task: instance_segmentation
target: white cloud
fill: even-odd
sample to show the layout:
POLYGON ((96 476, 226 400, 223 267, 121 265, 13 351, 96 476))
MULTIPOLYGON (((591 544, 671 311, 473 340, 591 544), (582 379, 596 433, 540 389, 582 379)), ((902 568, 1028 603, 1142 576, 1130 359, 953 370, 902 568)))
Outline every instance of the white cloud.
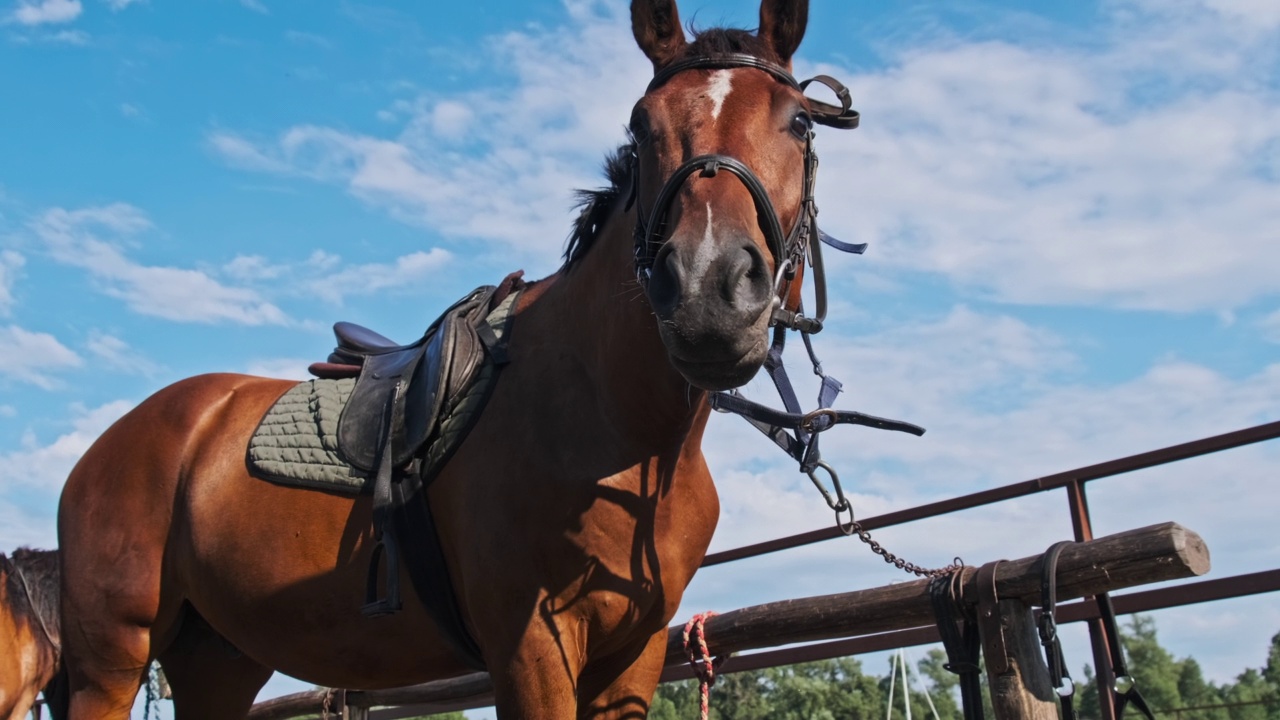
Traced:
POLYGON ((240 0, 240 4, 247 9, 257 13, 265 15, 270 14, 269 8, 260 0, 240 0))
POLYGON ((130 103, 121 103, 119 110, 122 116, 128 118, 135 118, 143 115, 143 111, 137 106, 130 103))
POLYGON ((10 405, 0 405, 0 417, 12 418, 17 416, 18 412, 14 406, 10 405))
POLYGON ((408 124, 396 138, 383 138, 305 124, 286 129, 274 143, 256 143, 228 131, 210 134, 210 147, 231 164, 251 170, 298 174, 319 181, 344 185, 354 195, 411 222, 426 223, 452 236, 487 239, 547 261, 560 249, 571 220, 572 188, 599 185, 598 169, 603 153, 622 140, 628 109, 646 83, 651 70, 631 38, 626 10, 616 3, 591 2, 570 4, 571 26, 511 33, 491 39, 487 49, 501 73, 515 76, 515 89, 484 89, 443 98, 425 96, 378 115, 387 122, 408 114, 408 124), (480 156, 461 155, 454 145, 462 138, 482 146, 480 156))
POLYGON ((124 204, 78 209, 51 208, 32 224, 32 228, 57 262, 87 270, 100 284, 103 293, 122 300, 135 312, 181 322, 230 322, 247 325, 284 324, 289 320, 279 308, 263 299, 255 290, 225 286, 201 271, 179 268, 141 265, 127 258, 119 245, 99 235, 104 230, 120 239, 132 237, 152 227, 142 210, 124 204))
POLYGON ((452 256, 449 252, 439 248, 434 248, 427 252, 418 251, 398 258, 392 263, 386 264, 372 263, 347 267, 308 282, 311 293, 330 302, 341 303, 345 296, 373 294, 387 290, 408 287, 434 275, 451 260, 452 256))
POLYGON ((84 362, 76 353, 65 346, 50 334, 29 331, 14 325, 0 327, 0 377, 6 376, 20 381, 27 382, 44 389, 50 389, 59 385, 52 375, 61 370, 80 367, 84 362))
POLYGON ((296 380, 308 380, 314 378, 307 369, 314 360, 305 360, 297 358, 270 358, 256 360, 250 363, 244 371, 246 374, 265 377, 296 380))
POLYGON ((258 255, 239 255, 230 262, 223 266, 223 272, 236 280, 266 280, 278 278, 289 269, 284 266, 271 264, 266 258, 258 255))
MULTIPOLYGON (((1276 293, 1272 268, 1280 267, 1280 151, 1280 102, 1273 91, 1277 71, 1275 4, 1251 0, 1185 1, 1176 3, 1115 2, 1099 33, 1086 45, 1059 38, 1047 46, 1013 41, 918 40, 894 50, 888 70, 857 73, 821 66, 848 81, 866 121, 855 134, 821 130, 818 145, 824 164, 818 188, 826 227, 875 244, 868 264, 888 284, 900 273, 938 273, 971 292, 1019 303, 1105 306, 1179 311, 1231 309, 1276 293)), ((379 116, 388 121, 407 112, 410 121, 398 136, 385 138, 307 124, 289 128, 273 143, 255 143, 225 132, 210 141, 225 159, 247 169, 294 173, 337 185, 408 220, 430 224, 448 234, 494 241, 544 256, 560 244, 568 225, 568 187, 592 185, 599 154, 621 138, 620 129, 649 72, 617 3, 569 3, 570 25, 513 32, 490 41, 498 72, 513 77, 515 87, 422 98, 379 116), (468 154, 454 147, 464 137, 468 154)))
POLYGON ((109 368, 132 374, 151 376, 159 372, 160 367, 141 353, 131 347, 121 339, 98 331, 92 331, 86 344, 86 348, 109 368))
POLYGON ((59 436, 49 444, 43 446, 30 434, 24 437, 20 449, 0 455, 0 486, 26 485, 49 490, 59 489, 74 465, 94 441, 113 423, 133 407, 135 403, 119 400, 94 408, 73 405, 73 416, 70 422, 71 430, 59 436))
POLYGON ((924 44, 901 50, 889 70, 857 74, 822 68, 849 81, 866 121, 856 133, 819 132, 818 147, 824 162, 818 188, 826 227, 874 243, 868 262, 883 272, 907 270, 941 274, 969 288, 1013 302, 1118 306, 1180 311, 1229 309, 1276 293, 1273 268, 1280 267, 1280 154, 1280 99, 1260 88, 1276 83, 1275 37, 1189 2, 1158 9, 1121 2, 1102 45, 1043 47, 995 41, 924 44))
POLYGON ((0 317, 8 317, 15 302, 13 288, 25 262, 24 257, 16 252, 9 250, 2 250, 0 254, 0 317))
POLYGON ((129 6, 146 2, 146 0, 103 0, 113 12, 119 12, 129 7, 129 6))
POLYGON ((86 32, 78 30, 63 30, 44 36, 44 39, 50 42, 72 45, 88 45, 90 37, 86 32))
POLYGON ((33 26, 45 24, 56 24, 70 22, 76 19, 82 12, 82 3, 78 0, 41 0, 35 3, 28 0, 22 0, 14 10, 12 16, 13 20, 22 25, 33 26))

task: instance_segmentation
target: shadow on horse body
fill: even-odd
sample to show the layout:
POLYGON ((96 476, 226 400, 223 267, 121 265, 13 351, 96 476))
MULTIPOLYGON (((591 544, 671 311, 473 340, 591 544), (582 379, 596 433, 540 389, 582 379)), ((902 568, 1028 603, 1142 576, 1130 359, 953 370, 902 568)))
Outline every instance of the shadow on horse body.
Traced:
MULTIPOLYGON (((461 614, 493 677, 498 715, 503 718, 644 717, 663 665, 668 625, 710 541, 720 507, 700 446, 709 411, 707 392, 739 386, 753 377, 765 358, 774 299, 778 238, 768 237, 753 190, 728 172, 682 179, 671 198, 661 198, 667 180, 695 155, 716 154, 736 158, 753 170, 783 229, 800 222, 809 103, 795 86, 756 66, 694 67, 660 77, 688 57, 746 52, 785 72, 807 24, 806 0, 764 0, 758 33, 712 29, 687 42, 673 0, 635 0, 631 10, 635 37, 659 76, 632 113, 631 140, 607 162, 612 188, 588 194, 560 272, 529 285, 517 305, 506 367, 480 420, 428 491, 461 614), (654 242, 632 240, 656 204, 654 242)), ((359 688, 402 686, 468 671, 421 605, 402 568, 405 608, 395 615, 369 619, 359 613, 372 549, 371 499, 279 486, 250 477, 245 468, 245 446, 264 412, 293 382, 217 373, 188 379, 157 392, 107 430, 82 458, 66 484, 59 512, 66 652, 73 720, 125 719, 150 659, 158 657, 168 674, 179 719, 242 716, 273 669, 324 686, 359 688)), ((798 301, 799 279, 783 288, 784 306, 798 301)))
POLYGON ((0 552, 0 720, 19 720, 27 715, 37 703, 37 696, 43 691, 56 720, 63 718, 67 687, 65 673, 61 673, 60 629, 58 609, 59 571, 57 551, 20 548, 9 558, 0 552))

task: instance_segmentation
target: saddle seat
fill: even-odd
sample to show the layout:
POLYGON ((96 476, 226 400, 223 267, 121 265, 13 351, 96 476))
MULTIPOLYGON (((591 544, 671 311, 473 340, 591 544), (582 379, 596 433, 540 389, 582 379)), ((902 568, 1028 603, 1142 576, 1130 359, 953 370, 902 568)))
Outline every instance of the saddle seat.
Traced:
POLYGON ((333 329, 338 343, 335 354, 343 350, 349 350, 354 355, 360 355, 387 350, 412 346, 398 346, 395 342, 372 330, 350 322, 340 321, 335 324, 333 329))

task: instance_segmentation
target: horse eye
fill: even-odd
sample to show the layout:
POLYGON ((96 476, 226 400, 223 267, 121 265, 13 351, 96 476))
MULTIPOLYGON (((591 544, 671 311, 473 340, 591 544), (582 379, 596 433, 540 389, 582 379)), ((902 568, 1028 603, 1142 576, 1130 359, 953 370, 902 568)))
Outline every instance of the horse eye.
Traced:
POLYGON ((792 119, 790 125, 790 131, 798 138, 803 139, 812 130, 813 122, 808 113, 804 111, 799 111, 792 119))
POLYGON ((628 127, 631 137, 637 145, 643 145, 648 142, 650 135, 647 119, 645 116, 638 114, 632 117, 628 127))

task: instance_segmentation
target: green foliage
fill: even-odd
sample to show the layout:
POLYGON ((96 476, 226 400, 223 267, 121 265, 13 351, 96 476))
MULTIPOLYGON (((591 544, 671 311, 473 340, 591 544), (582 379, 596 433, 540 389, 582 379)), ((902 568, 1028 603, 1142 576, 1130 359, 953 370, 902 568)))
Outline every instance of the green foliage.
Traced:
MULTIPOLYGON (((1280 633, 1272 638, 1267 663, 1262 669, 1247 669, 1232 682, 1219 686, 1205 680, 1200 664, 1192 657, 1178 659, 1159 644, 1154 619, 1148 616, 1133 615, 1127 627, 1121 627, 1121 642, 1128 666, 1142 695, 1157 716, 1182 720, 1280 720, 1280 633)), ((1082 720, 1096 720, 1101 717, 1097 682, 1092 667, 1085 666, 1085 683, 1078 685, 1077 704, 1082 720)))
MULTIPOLYGON (((1220 686, 1206 680, 1200 664, 1194 658, 1177 658, 1159 643, 1154 619, 1136 614, 1121 630, 1121 642, 1130 669, 1145 699, 1161 720, 1280 720, 1280 633, 1272 638, 1264 667, 1246 670, 1233 681, 1220 686)), ((883 720, 886 715, 890 683, 887 667, 883 678, 865 674, 858 659, 845 658, 721 676, 711 691, 710 716, 715 720, 883 720)), ((910 699, 912 720, 932 720, 933 714, 920 686, 926 688, 940 720, 961 720, 957 676, 945 670, 946 655, 934 648, 916 663, 920 678, 912 677, 910 699)), ((660 685, 648 716, 653 720, 688 720, 699 717, 699 691, 696 681, 660 685)), ((1097 683, 1093 669, 1085 665, 1082 682, 1077 683, 1076 706, 1082 720, 1101 718, 1097 683)), ((894 688, 890 720, 905 720, 900 670, 894 688)), ((983 691, 987 717, 992 717, 984 678, 983 691)), ((1125 715, 1130 720, 1141 716, 1132 710, 1125 715)))

